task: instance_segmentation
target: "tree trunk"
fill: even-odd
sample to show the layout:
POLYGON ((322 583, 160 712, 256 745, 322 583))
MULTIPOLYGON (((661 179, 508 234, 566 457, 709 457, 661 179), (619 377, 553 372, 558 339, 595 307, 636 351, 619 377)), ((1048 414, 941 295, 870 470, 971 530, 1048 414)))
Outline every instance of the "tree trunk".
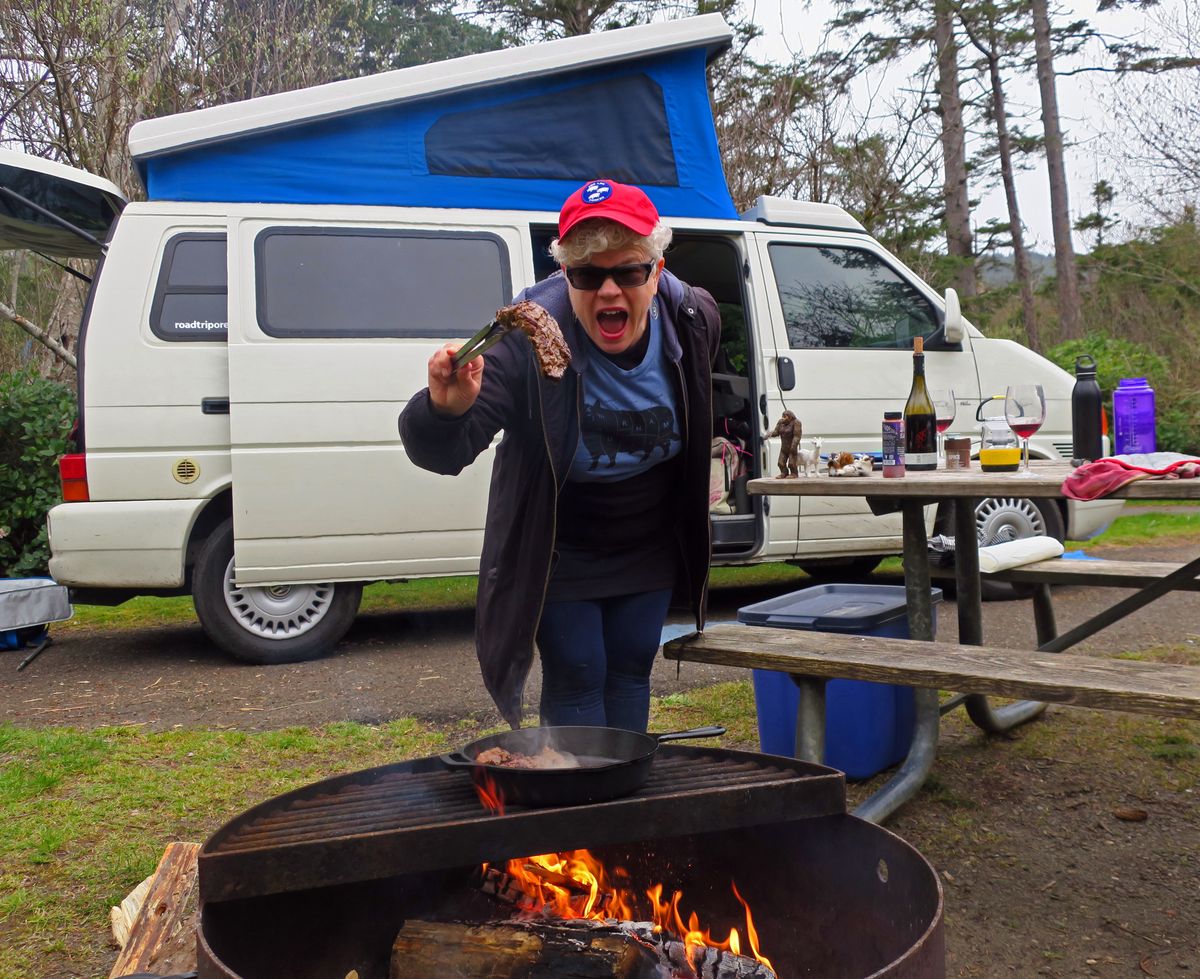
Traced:
POLYGON ((1063 339, 1079 338, 1082 334, 1082 320, 1071 231, 1069 199, 1065 169, 1063 141, 1058 112, 1047 0, 1031 0, 1037 72, 1040 93, 1050 191, 1051 213, 1055 251, 1058 305, 1063 339))
POLYGON ((951 257, 959 260, 954 279, 955 288, 963 295, 972 296, 977 293, 977 282, 966 167, 965 134, 957 68, 958 47, 955 41, 952 6, 945 0, 937 0, 935 7, 935 26, 934 35, 937 55, 938 77, 937 91, 941 120, 941 140, 943 156, 943 194, 948 252, 951 257))
POLYGON ((1006 105, 998 58, 994 51, 985 52, 988 65, 1003 184, 1010 225, 1010 234, 1014 256, 1014 270, 1019 284, 1024 324, 1030 349, 1040 352, 1041 342, 1036 320, 1032 282, 1028 259, 1023 240, 1023 231, 1015 185, 1010 134, 1007 125, 1006 105))

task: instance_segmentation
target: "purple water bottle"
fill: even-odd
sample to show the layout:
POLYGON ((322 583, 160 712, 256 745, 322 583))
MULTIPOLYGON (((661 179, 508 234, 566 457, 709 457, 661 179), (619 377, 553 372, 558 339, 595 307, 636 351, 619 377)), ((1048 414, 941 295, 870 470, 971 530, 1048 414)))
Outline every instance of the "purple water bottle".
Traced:
POLYGON ((1114 426, 1115 432, 1115 454, 1126 454, 1149 453, 1156 451, 1155 402, 1155 392, 1144 378, 1126 378, 1121 380, 1113 395, 1114 426))

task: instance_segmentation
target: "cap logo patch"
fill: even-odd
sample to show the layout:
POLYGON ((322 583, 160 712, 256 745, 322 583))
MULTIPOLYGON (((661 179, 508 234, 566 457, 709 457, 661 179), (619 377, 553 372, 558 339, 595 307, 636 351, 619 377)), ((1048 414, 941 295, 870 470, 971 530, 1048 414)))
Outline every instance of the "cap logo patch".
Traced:
POLYGON ((599 180, 591 182, 584 187, 581 193, 581 198, 584 203, 591 204, 595 204, 600 203, 608 199, 613 194, 613 188, 607 181, 599 180))

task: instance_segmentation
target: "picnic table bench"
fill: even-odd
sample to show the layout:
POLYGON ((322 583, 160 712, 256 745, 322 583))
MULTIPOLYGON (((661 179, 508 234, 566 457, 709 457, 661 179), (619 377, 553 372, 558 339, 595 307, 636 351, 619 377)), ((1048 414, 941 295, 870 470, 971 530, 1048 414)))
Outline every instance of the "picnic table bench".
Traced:
MULTIPOLYGON (((793 630, 729 623, 665 643, 664 654, 667 659, 786 672, 804 683, 846 679, 992 695, 1084 707, 1200 719, 1200 666, 1195 666, 941 642, 793 630)), ((798 730, 798 753, 801 733, 809 750, 813 738, 798 730)), ((805 760, 821 760, 797 754, 805 760)))

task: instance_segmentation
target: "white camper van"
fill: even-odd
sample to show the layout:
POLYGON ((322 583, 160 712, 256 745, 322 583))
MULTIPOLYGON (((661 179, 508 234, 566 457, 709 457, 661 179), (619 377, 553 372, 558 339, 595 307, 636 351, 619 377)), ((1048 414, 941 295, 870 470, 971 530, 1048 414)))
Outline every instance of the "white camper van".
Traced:
MULTIPOLYGON (((960 316, 955 296, 940 297, 836 206, 771 199, 737 215, 724 183, 707 97, 704 66, 730 43, 727 25, 714 15, 474 56, 140 123, 129 139, 150 199, 127 205, 113 225, 85 314, 80 344, 80 423, 77 453, 62 461, 70 499, 50 512, 51 573, 82 601, 118 601, 136 594, 192 594, 204 629, 228 653, 254 663, 290 662, 327 653, 350 626, 366 582, 477 572, 490 467, 486 456, 453 480, 422 471, 405 459, 396 417, 424 382, 427 357, 443 341, 468 337, 521 289, 554 270, 547 251, 561 201, 585 179, 601 174, 644 186, 676 233, 667 267, 713 293, 721 307, 725 334, 715 376, 715 427, 755 476, 772 473, 774 450, 762 436, 788 408, 829 451, 879 452, 882 412, 903 406, 910 385, 913 339, 923 337, 930 383, 955 388, 961 433, 973 430, 976 404, 1016 379, 1044 384, 1049 412, 1030 454, 1053 460, 1070 454, 1070 376, 1017 343, 985 338, 960 316)), ((747 498, 738 483, 712 519, 715 561, 730 563, 787 560, 806 568, 862 572, 901 548, 899 517, 874 517, 862 501, 833 498, 747 498)), ((1112 504, 1088 508, 1015 498, 983 501, 977 516, 981 536, 1088 536, 1113 517, 1112 504)))

